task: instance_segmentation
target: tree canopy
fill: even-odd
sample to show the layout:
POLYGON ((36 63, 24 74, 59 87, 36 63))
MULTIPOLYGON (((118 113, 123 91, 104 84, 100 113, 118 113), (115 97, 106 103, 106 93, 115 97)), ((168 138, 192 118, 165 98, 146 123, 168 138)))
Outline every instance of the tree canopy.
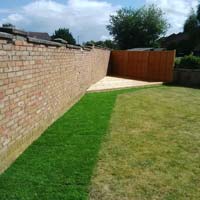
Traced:
POLYGON ((6 23, 2 24, 2 27, 7 28, 14 28, 15 26, 13 24, 9 23, 6 23))
POLYGON ((131 8, 125 8, 118 10, 116 15, 110 15, 110 23, 107 27, 110 33, 114 38, 115 41, 121 49, 126 49, 138 47, 146 47, 155 46, 158 39, 162 35, 166 32, 169 25, 164 17, 164 14, 161 9, 157 8, 154 4, 147 7, 143 7, 139 9, 135 10, 131 8))
POLYGON ((189 33, 193 32, 198 26, 199 24, 198 20, 197 15, 193 10, 192 12, 185 22, 184 27, 184 32, 189 33))
POLYGON ((117 49, 117 45, 114 41, 110 40, 100 41, 96 41, 90 40, 92 41, 89 41, 83 44, 87 46, 88 45, 92 45, 99 46, 111 49, 117 49))
POLYGON ((197 11, 197 18, 200 22, 200 3, 199 3, 197 11))
POLYGON ((190 14, 186 20, 183 27, 184 32, 180 34, 180 38, 182 37, 182 39, 180 39, 175 40, 168 44, 167 48, 170 49, 176 49, 177 52, 183 54, 189 55, 192 52, 198 51, 198 47, 200 43, 200 2, 197 8, 197 11, 193 10, 192 10, 190 14))
POLYGON ((192 12, 189 16, 185 22, 184 27, 184 32, 188 34, 189 36, 190 45, 188 46, 190 47, 192 46, 191 50, 193 50, 199 43, 200 45, 200 3, 198 6, 197 12, 194 12, 194 9, 192 12))
POLYGON ((70 29, 65 28, 61 28, 57 30, 55 30, 55 32, 52 37, 53 39, 58 38, 64 39, 65 40, 70 44, 74 45, 76 44, 76 40, 74 38, 72 34, 69 30, 70 29))

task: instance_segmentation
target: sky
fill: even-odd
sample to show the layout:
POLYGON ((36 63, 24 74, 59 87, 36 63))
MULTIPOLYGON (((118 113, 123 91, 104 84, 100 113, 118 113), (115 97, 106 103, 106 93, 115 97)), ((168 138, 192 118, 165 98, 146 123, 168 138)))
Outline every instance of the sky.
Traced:
POLYGON ((7 23, 11 23, 24 30, 29 31, 48 32, 51 36, 55 30, 61 27, 68 27, 76 39, 79 38, 80 42, 91 40, 103 40, 112 38, 107 31, 106 26, 109 22, 109 16, 116 13, 117 10, 123 7, 132 7, 136 9, 149 4, 154 4, 161 8, 165 12, 165 17, 170 25, 170 27, 166 35, 182 31, 184 22, 189 14, 191 13, 192 8, 195 10, 199 0, 5 0, 0 0, 0 24, 7 23))

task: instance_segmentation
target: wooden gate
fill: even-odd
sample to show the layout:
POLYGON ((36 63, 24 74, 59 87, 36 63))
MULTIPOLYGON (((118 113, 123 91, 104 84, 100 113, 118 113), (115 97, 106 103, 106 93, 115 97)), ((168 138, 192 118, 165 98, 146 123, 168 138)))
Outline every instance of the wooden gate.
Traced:
POLYGON ((126 77, 128 77, 139 80, 150 81, 156 81, 169 82, 173 80, 173 72, 175 56, 175 51, 112 51, 111 53, 110 66, 110 75, 126 77))

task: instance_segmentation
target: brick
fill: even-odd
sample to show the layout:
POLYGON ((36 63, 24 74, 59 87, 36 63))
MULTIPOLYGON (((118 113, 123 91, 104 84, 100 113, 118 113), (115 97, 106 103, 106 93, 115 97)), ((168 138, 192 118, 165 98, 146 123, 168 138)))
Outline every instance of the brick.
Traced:
POLYGON ((0 80, 0 86, 4 84, 4 80, 0 80))
POLYGON ((0 80, 5 79, 9 76, 8 75, 7 73, 0 73, 0 80))
POLYGON ((0 44, 7 44, 7 41, 5 40, 0 39, 0 44))
POLYGON ((0 99, 1 101, 4 97, 4 92, 2 91, 0 91, 0 99))
POLYGON ((13 93, 13 89, 7 89, 5 93, 6 93, 6 95, 12 94, 13 93))
POLYGON ((15 43, 16 46, 20 46, 24 45, 24 41, 16 40, 15 43))
POLYGON ((3 49, 6 50, 12 50, 12 46, 13 48, 12 44, 3 44, 3 49))
POLYGON ((16 72, 12 72, 8 73, 8 78, 11 78, 16 76, 16 72))
POLYGON ((3 109, 4 107, 4 102, 2 101, 0 101, 0 109, 3 109))
MULTIPOLYGON (((0 122, 4 117, 4 115, 0 113, 0 122)), ((0 131, 0 133, 1 133, 1 132, 0 131)))

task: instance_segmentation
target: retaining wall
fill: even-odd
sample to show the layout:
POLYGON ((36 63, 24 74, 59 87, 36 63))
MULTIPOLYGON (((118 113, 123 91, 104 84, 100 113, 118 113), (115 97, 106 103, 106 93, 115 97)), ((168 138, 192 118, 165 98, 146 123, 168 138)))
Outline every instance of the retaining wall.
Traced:
POLYGON ((200 86, 200 70, 196 69, 181 69, 175 68, 174 73, 174 82, 178 84, 187 85, 189 85, 200 86))
POLYGON ((6 169, 34 140, 38 138, 41 134, 49 125, 70 108, 86 91, 89 86, 102 78, 106 75, 110 54, 109 50, 93 48, 84 48, 53 42, 42 41, 32 38, 16 35, 0 33, 0 172, 6 169))

